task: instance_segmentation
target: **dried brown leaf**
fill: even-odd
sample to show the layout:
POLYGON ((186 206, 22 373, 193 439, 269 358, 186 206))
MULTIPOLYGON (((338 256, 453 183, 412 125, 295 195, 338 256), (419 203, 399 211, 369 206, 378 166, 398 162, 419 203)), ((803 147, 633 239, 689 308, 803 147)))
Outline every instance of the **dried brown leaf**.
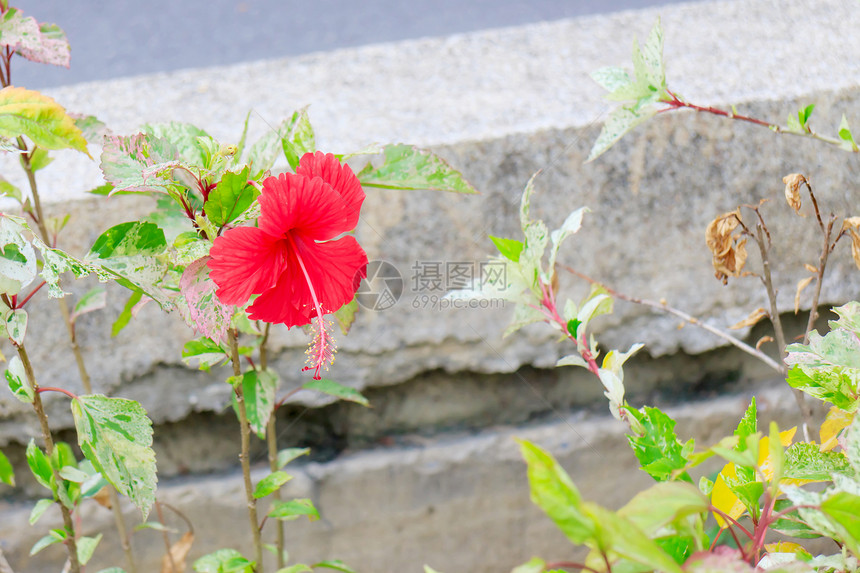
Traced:
POLYGON ((797 284, 797 288, 795 296, 794 305, 794 311, 797 315, 799 311, 800 299, 802 291, 812 282, 815 276, 811 276, 801 280, 797 284))
POLYGON ((774 341, 774 338, 770 336, 763 336, 763 337, 759 339, 755 346, 756 349, 759 350, 763 344, 774 341))
POLYGON ((782 179, 785 184, 785 197, 789 206, 798 214, 800 214, 801 203, 800 186, 807 181, 803 175, 798 173, 788 174, 782 179))
POLYGON ((112 505, 110 497, 109 488, 113 486, 106 485, 99 490, 93 497, 95 501, 104 507, 108 509, 112 509, 112 505))
POLYGON ((184 573, 186 566, 186 559, 194 540, 194 534, 189 531, 183 535, 181 539, 172 545, 170 551, 169 555, 165 555, 162 559, 161 573, 184 573), (175 569, 172 567, 175 563, 175 569))
POLYGON ((769 316, 768 310, 760 307, 749 314, 747 318, 729 327, 730 329, 735 330, 755 325, 761 320, 769 316))
POLYGON ((818 274, 818 268, 815 267, 807 263, 808 264, 804 264, 804 268, 810 272, 814 274, 818 274))
POLYGON ((741 275, 747 256, 745 245, 746 240, 740 240, 740 234, 732 236, 733 231, 741 224, 740 208, 732 212, 722 214, 711 222, 706 229, 706 243, 713 256, 712 264, 715 270, 715 277, 726 285, 728 276, 737 277, 741 275))
POLYGON ((843 222, 842 231, 848 233, 851 238, 852 244, 852 256, 856 266, 860 269, 860 233, 858 233, 858 229, 860 229, 860 217, 855 216, 855 217, 846 218, 843 222))

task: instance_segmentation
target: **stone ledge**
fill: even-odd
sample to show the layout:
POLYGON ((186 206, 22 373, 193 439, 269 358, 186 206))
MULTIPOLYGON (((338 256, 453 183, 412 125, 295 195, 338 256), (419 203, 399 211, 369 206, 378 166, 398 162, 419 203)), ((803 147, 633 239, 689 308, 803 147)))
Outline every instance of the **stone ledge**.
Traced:
MULTIPOLYGON (((295 477, 285 488, 285 496, 310 497, 323 515, 320 522, 295 521, 287 524, 287 546, 293 559, 303 561, 340 558, 359 571, 392 572, 419 571, 423 562, 445 572, 499 573, 538 555, 551 559, 571 556, 570 544, 530 502, 526 474, 514 437, 530 440, 550 450, 570 474, 585 498, 612 508, 620 507, 638 491, 654 483, 638 466, 624 436, 625 425, 609 417, 559 414, 554 422, 528 427, 495 427, 471 436, 449 436, 426 441, 423 447, 377 449, 344 456, 329 463, 310 463, 290 470, 295 477)), ((232 471, 227 474, 169 480, 160 484, 159 499, 180 509, 194 524, 197 539, 190 560, 223 546, 250 551, 245 538, 237 538, 233 524, 246 522, 241 475, 232 471)), ((678 422, 678 433, 682 440, 692 436, 703 446, 731 433, 750 401, 746 393, 667 409, 678 422)), ((25 526, 30 507, 0 504, 4 519, 0 525, 0 546, 7 554, 15 572, 56 569, 63 552, 53 547, 34 557, 26 557, 28 549, 59 516, 46 515, 35 529, 25 526)), ((113 531, 110 512, 92 503, 81 509, 86 534, 104 530, 105 537, 92 565, 94 570, 123 562, 113 531)), ((787 386, 757 392, 761 426, 773 418, 786 428, 786 419, 796 419, 796 406, 787 386)), ((156 570, 163 548, 160 534, 144 531, 135 535, 135 548, 145 570, 156 570)), ((140 515, 127 506, 127 519, 137 519, 140 515)), ((268 471, 257 466, 255 480, 262 478, 268 471)), ((181 530, 185 527, 172 516, 168 522, 181 530)))

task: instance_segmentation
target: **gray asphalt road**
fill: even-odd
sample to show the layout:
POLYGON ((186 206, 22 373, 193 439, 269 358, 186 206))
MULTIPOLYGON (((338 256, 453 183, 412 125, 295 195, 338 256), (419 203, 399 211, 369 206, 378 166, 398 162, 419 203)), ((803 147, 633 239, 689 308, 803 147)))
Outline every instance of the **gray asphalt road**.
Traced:
POLYGON ((72 69, 39 66, 18 58, 13 73, 13 84, 39 89, 67 84, 186 68, 215 66, 368 44, 429 36, 435 36, 673 3, 678 0, 254 0, 11 0, 11 4, 40 21, 56 23, 66 31, 72 47, 72 69))

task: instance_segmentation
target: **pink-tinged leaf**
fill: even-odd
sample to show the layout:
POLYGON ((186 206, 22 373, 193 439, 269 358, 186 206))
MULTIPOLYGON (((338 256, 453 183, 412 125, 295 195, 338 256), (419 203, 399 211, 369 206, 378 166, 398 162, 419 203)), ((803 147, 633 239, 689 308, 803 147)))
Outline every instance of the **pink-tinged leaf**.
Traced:
POLYGON ((22 135, 26 136, 37 146, 51 150, 71 148, 89 155, 84 137, 72 118, 55 100, 36 91, 10 86, 0 90, 0 136, 15 138, 22 135))
POLYGON ((19 50, 23 49, 32 50, 38 49, 40 44, 41 36, 38 22, 33 17, 24 17, 21 11, 15 8, 11 8, 4 13, 0 19, 0 46, 7 47, 13 50, 19 50))
POLYGON ((189 325, 197 331, 217 342, 225 339, 234 311, 234 307, 222 304, 215 295, 216 285, 209 277, 208 256, 196 260, 186 268, 180 280, 180 289, 187 305, 187 312, 181 312, 189 325))
POLYGON ((101 168, 106 181, 114 185, 114 191, 134 191, 147 192, 152 191, 166 193, 168 187, 177 184, 169 177, 173 167, 179 166, 176 149, 170 142, 164 139, 152 137, 139 133, 131 136, 106 136, 101 159, 101 168))
POLYGON ((36 46, 23 45, 18 48, 18 53, 25 58, 35 62, 70 68, 70 46, 64 31, 55 24, 38 23, 39 39, 36 46))

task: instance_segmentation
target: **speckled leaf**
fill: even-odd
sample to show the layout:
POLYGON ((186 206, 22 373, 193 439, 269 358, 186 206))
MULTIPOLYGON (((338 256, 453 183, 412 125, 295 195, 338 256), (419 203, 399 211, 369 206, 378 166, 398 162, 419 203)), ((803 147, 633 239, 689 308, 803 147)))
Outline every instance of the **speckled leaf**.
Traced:
POLYGON ((96 117, 92 115, 70 114, 73 119, 88 143, 97 143, 101 144, 105 135, 109 133, 107 126, 96 117))
POLYGON ((393 189, 416 190, 422 189, 446 191, 470 194, 478 193, 476 189, 456 170, 434 153, 403 144, 384 146, 384 162, 379 168, 369 164, 358 173, 358 177, 363 186, 393 189))
POLYGON ((159 140, 168 141, 178 154, 178 158, 182 163, 201 168, 205 167, 208 161, 206 142, 215 140, 203 130, 191 124, 178 122, 168 122, 159 124, 147 124, 143 126, 143 131, 150 140, 159 140))
POLYGON ((131 499, 146 517, 155 499, 156 475, 155 453, 152 449, 152 425, 142 406, 136 401, 99 395, 81 396, 71 401, 71 407, 77 433, 79 446, 86 457, 93 465, 121 494, 131 499))
POLYGON ((604 67, 590 73, 593 80, 609 92, 614 92, 620 88, 630 85, 632 81, 627 71, 619 67, 604 67))
POLYGON ((167 269, 166 263, 158 256, 166 250, 166 242, 163 231, 156 224, 145 222, 130 222, 117 225, 109 229, 97 238, 86 259, 108 271, 119 283, 133 290, 139 290, 156 301, 163 307, 169 307, 171 303, 167 294, 157 286, 167 269))
POLYGON ((293 170, 298 165, 298 161, 304 153, 315 151, 314 133, 305 108, 293 113, 291 117, 281 123, 276 131, 272 130, 268 132, 250 148, 247 160, 253 171, 255 180, 262 174, 272 168, 280 154, 284 153, 293 170))
POLYGON ((23 365, 19 357, 15 356, 9 362, 8 366, 5 372, 5 376, 9 389, 18 400, 24 403, 32 403, 34 399, 34 392, 27 380, 23 365))
POLYGON ((18 203, 22 203, 23 197, 20 189, 1 176, 0 177, 0 195, 10 197, 17 201, 18 203))
POLYGON ((9 339, 15 344, 19 346, 23 344, 28 322, 28 314, 23 308, 10 309, 5 312, 4 320, 6 333, 9 339))
POLYGON ((605 122, 602 129, 589 154, 587 162, 594 160, 610 148, 628 132, 649 119, 656 114, 657 110, 654 106, 639 107, 639 105, 623 106, 613 110, 605 122))
POLYGON ((21 49, 38 49, 40 42, 40 33, 38 21, 31 17, 25 17, 19 9, 15 8, 9 8, 2 16, 0 20, 0 46, 9 48, 14 51, 21 49))
POLYGON ((241 568, 229 568, 230 573, 253 573, 253 563, 244 558, 236 549, 221 549, 206 555, 196 560, 193 564, 193 569, 198 573, 226 573, 228 566, 232 567, 241 564, 241 568))
POLYGON ((105 308, 106 304, 106 290, 102 287, 95 287, 82 296, 75 305, 70 318, 74 322, 79 316, 105 308))
POLYGON ((27 59, 35 62, 60 66, 70 68, 70 46, 64 31, 58 25, 46 23, 38 23, 39 34, 37 43, 34 47, 29 42, 25 45, 21 45, 17 50, 19 54, 27 59))
POLYGON ((178 150, 173 144, 165 139, 153 137, 140 133, 130 136, 106 136, 102 153, 100 166, 106 181, 114 186, 114 192, 119 191, 159 192, 166 193, 167 189, 178 184, 172 178, 172 168, 180 165, 178 150))
POLYGON ((209 278, 208 255, 190 264, 184 271, 180 280, 180 289, 187 306, 187 313, 183 312, 183 316, 187 318, 189 326, 205 336, 216 341, 224 341, 235 309, 232 305, 224 305, 214 293, 218 286, 209 278))
POLYGON ((581 227, 584 214, 591 210, 586 207, 581 207, 569 215, 561 226, 550 233, 550 238, 551 244, 549 261, 547 266, 548 272, 552 273, 555 265, 559 249, 563 241, 570 236, 578 232, 581 227))
POLYGON ((35 252, 32 245, 21 235, 27 228, 18 217, 3 215, 0 219, 0 292, 8 294, 17 294, 25 286, 31 282, 36 275, 37 267, 35 252))
POLYGON ((51 98, 36 91, 10 86, 0 90, 0 135, 13 138, 22 135, 26 136, 35 144, 46 149, 75 149, 89 156, 84 137, 72 118, 67 114, 64 108, 51 98))

